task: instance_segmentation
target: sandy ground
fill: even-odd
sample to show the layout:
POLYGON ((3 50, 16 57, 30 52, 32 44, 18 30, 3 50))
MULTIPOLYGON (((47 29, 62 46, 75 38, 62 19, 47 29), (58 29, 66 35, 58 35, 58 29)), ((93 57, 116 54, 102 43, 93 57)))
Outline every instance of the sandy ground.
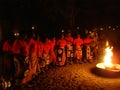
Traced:
POLYGON ((96 63, 99 61, 94 61, 93 63, 89 63, 77 64, 68 65, 61 67, 52 67, 48 70, 46 72, 42 73, 29 83, 31 84, 29 84, 22 86, 17 86, 11 89, 14 90, 120 90, 120 73, 116 73, 104 71, 100 70, 96 68, 96 63))

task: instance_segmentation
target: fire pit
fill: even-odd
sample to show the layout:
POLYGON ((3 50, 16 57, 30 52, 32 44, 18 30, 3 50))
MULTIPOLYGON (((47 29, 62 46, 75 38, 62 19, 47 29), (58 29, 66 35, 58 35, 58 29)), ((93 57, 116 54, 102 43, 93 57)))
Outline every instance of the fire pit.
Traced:
POLYGON ((118 64, 113 64, 112 67, 105 67, 107 66, 103 63, 98 63, 96 66, 97 68, 110 71, 115 72, 120 72, 120 65, 118 64))
POLYGON ((116 72, 120 72, 120 64, 116 64, 112 63, 112 59, 113 53, 112 51, 113 47, 110 47, 108 42, 107 41, 105 51, 105 55, 103 60, 105 60, 101 63, 98 63, 96 66, 97 68, 109 71, 116 72))

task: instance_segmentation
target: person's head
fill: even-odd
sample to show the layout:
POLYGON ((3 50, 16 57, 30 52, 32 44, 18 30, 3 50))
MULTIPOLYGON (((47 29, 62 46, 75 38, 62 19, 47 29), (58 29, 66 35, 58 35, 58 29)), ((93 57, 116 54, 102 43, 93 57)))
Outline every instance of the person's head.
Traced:
POLYGON ((70 33, 69 31, 68 36, 71 36, 71 32, 70 33))
POLYGON ((25 33, 20 32, 20 39, 25 40, 27 39, 27 34, 25 33))
POLYGON ((71 32, 67 32, 66 35, 68 37, 72 36, 71 35, 71 32))
POLYGON ((36 39, 36 34, 34 32, 30 32, 28 35, 28 38, 31 38, 36 39))
POLYGON ((81 38, 81 36, 78 32, 77 37, 77 38, 81 38))

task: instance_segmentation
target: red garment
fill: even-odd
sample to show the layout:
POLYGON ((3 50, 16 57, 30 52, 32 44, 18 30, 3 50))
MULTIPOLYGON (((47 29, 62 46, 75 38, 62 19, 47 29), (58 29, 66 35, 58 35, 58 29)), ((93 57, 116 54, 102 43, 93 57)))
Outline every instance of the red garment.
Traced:
POLYGON ((40 41, 38 42, 37 43, 37 57, 43 58, 42 57, 43 47, 43 43, 40 41))
POLYGON ((13 44, 14 53, 16 54, 20 54, 20 49, 21 47, 20 40, 16 39, 13 44))
POLYGON ((81 46, 83 43, 83 39, 79 38, 75 38, 77 39, 74 39, 73 44, 74 44, 76 49, 77 49, 77 46, 81 46))
POLYGON ((93 39, 91 38, 87 38, 85 39, 84 40, 84 44, 89 44, 93 42, 93 39))
POLYGON ((34 49, 32 49, 33 51, 31 52, 36 52, 37 54, 37 41, 31 38, 28 42, 28 47, 30 50, 30 46, 33 44, 34 45, 34 49))
POLYGON ((56 43, 56 40, 52 40, 51 43, 51 47, 53 51, 56 43))
POLYGON ((55 50, 54 52, 56 40, 52 40, 50 46, 51 44, 50 53, 50 59, 52 63, 53 61, 54 65, 56 61, 56 57, 55 50))
POLYGON ((67 43, 68 44, 72 44, 73 42, 73 37, 71 36, 67 37, 65 39, 67 43))
POLYGON ((57 42, 57 46, 60 47, 65 47, 67 43, 65 39, 59 39, 57 42))
POLYGON ((23 40, 16 39, 13 45, 14 52, 15 54, 19 54, 25 56, 29 55, 28 54, 28 47, 27 43, 23 40))
POLYGON ((67 45, 67 43, 65 39, 60 39, 57 41, 57 46, 60 47, 57 49, 57 54, 59 54, 61 52, 61 49, 63 50, 63 53, 61 57, 57 57, 57 60, 55 61, 56 65, 58 65, 58 66, 63 66, 65 63, 66 61, 65 47, 67 45), (61 60, 61 61, 58 61, 58 60, 61 60), (62 48, 60 49, 60 48, 62 48), (60 52, 59 51, 60 51, 60 52))
POLYGON ((11 41, 8 40, 6 41, 5 41, 2 48, 3 52, 9 52, 14 53, 13 45, 9 43, 11 41))
POLYGON ((43 53, 45 54, 49 54, 51 47, 50 43, 44 43, 43 46, 43 53))

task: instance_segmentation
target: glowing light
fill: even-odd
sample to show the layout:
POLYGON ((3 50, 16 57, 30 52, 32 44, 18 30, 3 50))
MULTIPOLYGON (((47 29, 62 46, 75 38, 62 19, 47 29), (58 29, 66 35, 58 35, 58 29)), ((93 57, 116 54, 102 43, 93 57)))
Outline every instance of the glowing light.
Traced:
POLYGON ((80 29, 78 26, 77 29, 80 29))
POLYGON ((100 63, 96 65, 98 67, 103 69, 108 68, 113 68, 114 66, 114 64, 112 64, 112 58, 113 54, 112 49, 114 48, 109 46, 109 42, 108 41, 106 42, 105 55, 103 61, 105 62, 101 63, 100 63))
POLYGON ((107 67, 113 67, 112 60, 113 52, 112 51, 113 47, 108 47, 105 49, 106 53, 106 54, 104 58, 104 65, 107 67))
POLYGON ((34 28, 36 27, 32 26, 32 30, 36 29, 34 28))
POLYGON ((63 28, 61 32, 64 32, 63 28))
POLYGON ((112 26, 108 26, 109 30, 111 27, 112 26))
POLYGON ((112 29, 115 30, 115 28, 112 29))
POLYGON ((110 47, 108 42, 106 42, 105 54, 104 58, 104 62, 100 63, 97 64, 96 67, 102 69, 111 71, 116 72, 120 72, 120 64, 113 64, 112 61, 113 52, 112 51, 113 47, 110 47))
POLYGON ((18 37, 16 36, 19 36, 19 34, 20 33, 16 32, 15 31, 14 36, 18 37))
POLYGON ((101 32, 103 29, 104 28, 100 28, 101 32))

